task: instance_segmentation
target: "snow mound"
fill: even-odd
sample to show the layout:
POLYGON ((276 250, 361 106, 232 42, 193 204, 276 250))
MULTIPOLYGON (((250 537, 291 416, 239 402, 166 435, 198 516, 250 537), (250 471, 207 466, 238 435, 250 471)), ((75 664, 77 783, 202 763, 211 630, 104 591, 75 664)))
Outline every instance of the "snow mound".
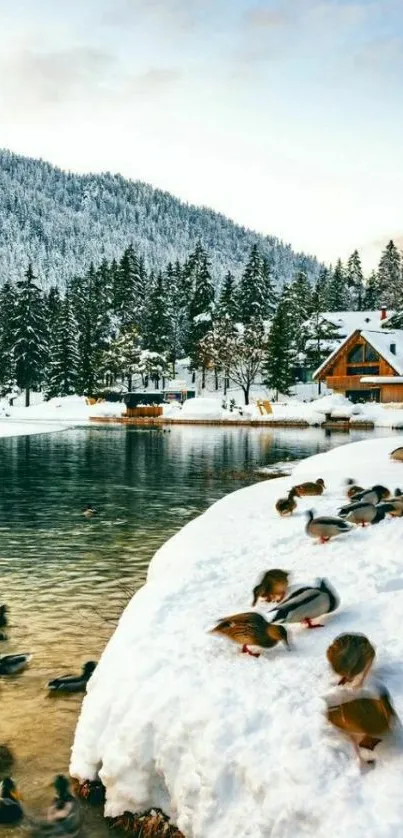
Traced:
POLYGON ((304 534, 305 510, 313 506, 318 513, 334 513, 345 500, 345 480, 351 476, 365 486, 381 481, 392 489, 403 484, 403 465, 391 461, 388 454, 403 442, 403 436, 347 445, 301 462, 290 477, 264 482, 228 495, 179 532, 158 551, 149 568, 148 581, 129 603, 88 687, 76 733, 70 773, 81 780, 99 775, 106 787, 106 815, 115 816, 126 810, 138 811, 154 804, 173 816, 186 838, 327 838, 331 836, 397 838, 403 819, 401 787, 403 749, 381 744, 376 751, 377 766, 373 772, 361 774, 350 744, 326 725, 324 697, 333 683, 324 652, 336 635, 348 630, 366 633, 377 648, 375 674, 388 685, 398 713, 403 719, 403 640, 401 630, 403 591, 402 519, 386 520, 377 526, 356 530, 325 545, 316 545, 304 534), (291 628, 293 651, 278 647, 257 659, 242 655, 234 644, 206 633, 217 618, 251 608, 251 592, 258 576, 271 566, 291 570, 293 583, 311 583, 318 577, 327 577, 339 593, 341 608, 327 619, 325 628, 312 632, 297 626, 291 628), (322 497, 301 499, 292 519, 278 518, 273 505, 295 482, 321 475, 328 486, 322 497))
POLYGON ((213 398, 203 398, 198 398, 188 399, 184 404, 182 410, 182 418, 186 419, 219 420, 223 417, 223 410, 219 401, 213 398))
POLYGON ((120 417, 126 410, 124 403, 120 402, 102 402, 92 405, 88 404, 86 398, 82 396, 72 395, 73 396, 57 397, 34 404, 27 408, 22 406, 8 408, 8 414, 13 419, 19 419, 27 422, 34 421, 54 421, 72 423, 87 423, 90 417, 97 418, 113 418, 120 417))

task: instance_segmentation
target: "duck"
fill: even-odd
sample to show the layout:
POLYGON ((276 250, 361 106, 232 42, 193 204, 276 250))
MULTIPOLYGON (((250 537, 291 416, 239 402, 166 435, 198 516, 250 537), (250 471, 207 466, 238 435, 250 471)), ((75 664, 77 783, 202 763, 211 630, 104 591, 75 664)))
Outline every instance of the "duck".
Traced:
POLYGON ((296 509, 297 505, 295 500, 296 492, 295 488, 292 488, 286 497, 281 498, 276 502, 275 507, 278 513, 282 516, 290 515, 296 509))
POLYGON ((298 497, 307 496, 322 495, 325 488, 325 484, 323 478, 319 478, 314 482, 306 482, 293 487, 293 489, 298 497))
POLYGON ((322 627, 322 624, 312 622, 313 620, 336 610, 339 605, 339 597, 326 579, 318 579, 314 586, 304 586, 294 591, 287 597, 276 607, 268 613, 275 614, 274 623, 303 623, 307 628, 312 629, 322 627))
POLYGON ((0 606, 0 628, 4 628, 8 625, 7 615, 8 607, 4 604, 0 606))
POLYGON ((80 809, 78 802, 71 793, 69 780, 63 775, 57 775, 53 784, 56 794, 51 806, 48 808, 46 819, 42 821, 30 818, 31 834, 32 838, 51 838, 64 835, 69 836, 77 835, 80 830, 82 819, 80 809))
POLYGON ((358 493, 360 493, 364 491, 363 487, 361 487, 357 484, 353 480, 349 478, 346 482, 347 486, 348 486, 346 494, 347 494, 347 497, 351 498, 358 493))
POLYGON ((258 599, 262 599, 268 602, 276 601, 278 602, 285 598, 288 587, 289 573, 280 569, 272 569, 265 572, 260 582, 253 590, 253 597, 252 606, 256 605, 258 599))
POLYGON ((22 671, 27 666, 33 655, 23 653, 25 654, 10 654, 0 657, 0 675, 13 675, 22 671))
POLYGON ((392 498, 387 501, 383 503, 378 504, 376 508, 380 513, 382 512, 384 517, 388 514, 393 517, 403 517, 403 503, 397 498, 392 498))
POLYGON ((368 524, 376 524, 383 520, 388 511, 387 504, 381 504, 377 505, 364 501, 358 501, 342 507, 339 511, 340 516, 349 522, 364 527, 368 524))
POLYGON ((50 691, 65 692, 73 693, 74 692, 84 692, 88 682, 92 675, 98 663, 94 661, 88 661, 83 666, 81 675, 68 675, 59 677, 49 681, 47 686, 50 691))
POLYGON ((399 461, 403 461, 403 447, 398 447, 391 452, 390 457, 394 460, 399 461))
POLYGON ((24 815, 23 809, 19 801, 21 799, 14 782, 10 777, 5 777, 1 783, 0 798, 0 825, 13 825, 19 823, 22 819, 24 815))
POLYGON ((397 715, 391 701, 390 695, 385 686, 381 685, 377 691, 361 690, 359 695, 351 699, 351 692, 346 695, 338 697, 337 695, 327 699, 327 718, 330 723, 348 736, 353 746, 360 763, 375 765, 375 760, 364 760, 361 754, 360 747, 372 751, 392 729, 397 720, 397 715))
POLYGON ((82 511, 83 516, 87 518, 90 518, 97 514, 97 511, 94 506, 90 504, 86 504, 82 511))
POLYGON ((14 756, 12 752, 8 746, 0 743, 0 774, 4 774, 7 772, 9 772, 14 763, 14 756))
POLYGON ((3 641, 7 641, 8 639, 8 637, 6 633, 2 631, 0 631, 0 642, 3 641))
POLYGON ((328 661, 335 673, 341 677, 338 683, 339 686, 355 682, 355 687, 361 687, 366 679, 372 666, 375 656, 375 649, 365 635, 357 633, 343 633, 336 637, 332 643, 328 648, 326 653, 328 661))
POLYGON ((307 512, 308 522, 305 529, 307 534, 313 538, 318 538, 321 543, 327 542, 332 538, 344 533, 349 532, 353 527, 341 517, 326 516, 314 517, 314 512, 311 510, 307 512))
POLYGON ((242 646, 242 652, 255 657, 260 657, 260 651, 272 648, 280 641, 284 643, 289 650, 288 636, 284 627, 268 623, 263 616, 255 612, 245 612, 220 619, 217 624, 209 633, 224 635, 234 642, 242 646), (254 648, 259 651, 251 651, 254 648))
POLYGON ((358 502, 361 501, 365 501, 371 503, 375 505, 386 499, 390 497, 390 493, 389 489, 381 485, 377 484, 369 489, 359 492, 354 495, 354 501, 358 502))

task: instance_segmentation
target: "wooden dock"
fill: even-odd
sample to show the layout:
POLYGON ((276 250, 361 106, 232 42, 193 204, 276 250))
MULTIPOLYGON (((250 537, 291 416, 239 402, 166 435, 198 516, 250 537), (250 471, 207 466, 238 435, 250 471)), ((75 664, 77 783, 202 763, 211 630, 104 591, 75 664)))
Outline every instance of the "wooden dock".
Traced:
POLYGON ((343 420, 326 421, 316 426, 311 426, 307 421, 293 421, 273 420, 269 421, 257 419, 236 419, 232 420, 228 419, 217 420, 209 419, 174 419, 166 417, 115 417, 111 418, 101 417, 90 417, 90 421, 97 424, 101 423, 110 424, 128 425, 136 427, 161 427, 169 425, 182 425, 240 427, 255 427, 298 428, 319 427, 326 430, 345 432, 352 430, 373 430, 375 423, 343 420))

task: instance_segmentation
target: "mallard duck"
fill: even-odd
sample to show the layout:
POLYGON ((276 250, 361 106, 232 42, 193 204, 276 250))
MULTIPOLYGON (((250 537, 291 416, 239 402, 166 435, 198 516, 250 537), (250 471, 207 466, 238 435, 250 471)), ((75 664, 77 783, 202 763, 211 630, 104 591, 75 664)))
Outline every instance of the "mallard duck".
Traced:
POLYGON ((82 511, 83 516, 87 518, 90 518, 97 514, 97 511, 92 504, 86 504, 82 511))
POLYGON ((314 512, 311 510, 307 512, 308 522, 305 529, 307 534, 313 538, 317 538, 322 544, 341 534, 349 532, 353 527, 341 517, 323 516, 314 518, 314 512))
POLYGON ((383 518, 388 514, 393 517, 403 517, 403 503, 397 498, 392 498, 387 501, 379 504, 378 504, 376 508, 378 510, 379 514, 383 514, 383 518))
POLYGON ((287 633, 284 627, 268 623, 263 616, 255 612, 246 612, 227 617, 220 620, 214 628, 210 630, 210 634, 219 634, 227 637, 234 642, 242 646, 242 652, 256 657, 260 657, 260 651, 252 651, 253 647, 258 650, 273 648, 280 640, 288 646, 288 640, 287 633))
POLYGON ((364 527, 368 524, 376 524, 383 520, 389 509, 386 508, 388 504, 381 504, 377 505, 364 501, 359 501, 346 505, 339 510, 340 516, 344 518, 351 523, 364 527))
POLYGON ((0 606, 0 628, 3 628, 7 626, 8 623, 7 616, 8 607, 4 604, 0 606))
POLYGON ((403 461, 403 447, 399 447, 395 449, 395 450, 391 452, 390 457, 395 460, 398 461, 403 461))
MULTIPOLYGON (((372 751, 392 728, 397 719, 397 715, 391 702, 390 696, 386 688, 382 685, 377 694, 372 691, 362 690, 359 696, 351 698, 351 694, 344 696, 344 700, 337 700, 337 696, 328 699, 327 719, 333 725, 344 732, 350 739, 360 762, 364 762, 359 749, 364 748, 372 751)), ((375 762, 371 759, 370 764, 375 762)))
POLYGON ((0 675, 13 675, 22 671, 27 665, 32 658, 32 654, 8 654, 0 657, 0 675))
POLYGON ((98 663, 92 661, 84 663, 81 675, 68 675, 59 677, 48 682, 48 689, 52 691, 65 692, 73 693, 74 692, 84 692, 87 684, 93 673, 98 663))
POLYGON ((58 775, 55 779, 53 784, 56 794, 52 804, 48 810, 46 820, 42 821, 30 818, 31 834, 32 838, 51 838, 66 835, 70 836, 77 835, 80 829, 82 820, 80 809, 78 802, 71 793, 69 781, 64 775, 58 775))
POLYGON ((275 507, 277 511, 282 516, 288 515, 292 513, 296 508, 297 504, 295 500, 296 492, 295 488, 290 490, 290 491, 287 497, 281 498, 276 502, 275 507))
POLYGON ((365 635, 357 633, 344 633, 335 638, 332 644, 327 649, 327 658, 335 673, 340 676, 339 686, 356 681, 355 687, 361 687, 369 673, 375 657, 375 649, 365 635))
POLYGON ((4 774, 9 772, 14 763, 14 757, 12 752, 7 745, 0 745, 0 774, 4 774))
POLYGON ((306 482, 298 485, 293 488, 297 496, 301 497, 304 496, 308 496, 321 495, 326 487, 323 479, 319 478, 314 482, 306 482))
POLYGON ((8 639, 8 637, 6 633, 2 631, 0 631, 0 641, 7 641, 8 639))
POLYGON ((339 598, 326 579, 318 579, 315 586, 308 586, 302 587, 294 591, 287 597, 280 604, 270 611, 270 614, 275 613, 274 622, 302 623, 310 629, 321 627, 321 624, 315 624, 311 621, 336 610, 339 604, 339 598))
POLYGON ((390 491, 385 487, 377 484, 368 489, 358 493, 353 497, 355 502, 364 501, 375 505, 386 499, 390 497, 390 491))
POLYGON ((0 800, 0 825, 13 825, 18 823, 22 820, 24 813, 19 799, 21 799, 14 782, 10 777, 5 777, 1 783, 0 800))
POLYGON ((348 487, 346 492, 347 496, 347 497, 351 498, 353 497, 358 493, 360 493, 364 491, 363 487, 361 487, 355 483, 352 479, 347 479, 346 483, 348 487))
POLYGON ((272 569, 266 572, 265 572, 260 582, 253 590, 253 600, 252 605, 255 606, 258 599, 262 599, 268 602, 275 601, 279 602, 283 599, 287 592, 289 575, 287 572, 280 569, 272 569))

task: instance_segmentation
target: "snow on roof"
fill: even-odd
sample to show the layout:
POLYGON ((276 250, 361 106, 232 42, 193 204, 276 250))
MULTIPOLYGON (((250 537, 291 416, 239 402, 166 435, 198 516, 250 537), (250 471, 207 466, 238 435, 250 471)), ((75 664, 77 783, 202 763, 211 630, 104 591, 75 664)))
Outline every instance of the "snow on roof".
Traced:
POLYGON ((382 312, 378 309, 377 311, 350 311, 328 312, 323 312, 322 316, 339 329, 340 334, 340 338, 344 338, 356 330, 379 328, 381 324, 386 322, 395 312, 387 312, 387 320, 380 321, 382 312))
MULTIPOLYGON (((402 435, 391 438, 370 440, 341 446, 301 462, 290 477, 264 482, 226 496, 170 539, 158 552, 150 565, 147 582, 127 606, 90 682, 83 702, 72 753, 70 774, 82 780, 100 777, 106 787, 106 816, 158 806, 164 808, 187 838, 265 838, 269 835, 285 838, 344 836, 351 838, 397 838, 403 818, 402 774, 403 754, 398 736, 375 747, 375 771, 362 774, 350 742, 325 720, 326 696, 335 680, 326 660, 326 648, 340 632, 363 632, 377 645, 377 676, 382 676, 399 718, 403 718, 402 637, 401 626, 403 561, 401 519, 390 519, 367 529, 358 528, 320 548, 306 536, 301 513, 285 520, 277 515, 273 504, 295 483, 322 476, 327 490, 314 501, 318 515, 334 514, 345 498, 344 483, 348 476, 367 487, 379 481, 393 491, 401 482, 400 466, 389 459, 390 452, 403 443, 402 435), (316 575, 326 576, 341 598, 338 610, 318 632, 288 625, 292 646, 290 653, 282 644, 256 659, 240 653, 236 645, 207 633, 217 618, 251 609, 251 595, 255 580, 267 569, 268 556, 276 556, 275 563, 291 572, 291 584, 313 584, 316 575)), ((268 613, 261 602, 258 611, 268 613)), ((334 686, 332 697, 341 695, 334 686)))
POLYGON ((360 383, 369 384, 403 384, 403 376, 365 376, 360 378, 360 383))
MULTIPOLYGON (((363 338, 395 369, 398 374, 403 375, 403 330, 387 330, 382 329, 377 331, 363 330, 359 330, 363 338), (391 344, 395 344, 395 353, 390 350, 391 344)), ((349 340, 356 330, 354 329, 346 337, 321 364, 313 374, 314 380, 333 359, 349 340)))

